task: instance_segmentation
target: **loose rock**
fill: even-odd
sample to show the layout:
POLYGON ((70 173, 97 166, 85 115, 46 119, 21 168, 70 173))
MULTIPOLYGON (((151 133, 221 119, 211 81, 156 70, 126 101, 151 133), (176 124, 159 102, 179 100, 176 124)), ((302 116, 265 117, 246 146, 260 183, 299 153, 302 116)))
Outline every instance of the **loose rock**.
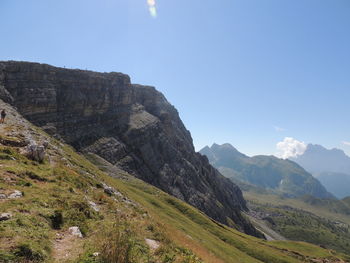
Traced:
POLYGON ((116 190, 112 187, 111 187, 104 183, 102 183, 103 188, 105 193, 109 195, 115 195, 120 197, 124 197, 123 196, 120 192, 116 190))
POLYGON ((43 162, 43 161, 45 157, 45 148, 44 146, 40 146, 36 144, 36 143, 32 141, 26 148, 25 151, 26 151, 25 154, 27 157, 31 159, 39 162, 43 162))
POLYGON ((9 195, 8 198, 11 199, 20 198, 24 195, 23 194, 21 191, 15 190, 14 190, 14 192, 9 195))
POLYGON ((68 229, 70 234, 74 236, 76 236, 80 238, 84 237, 83 236, 79 228, 80 227, 74 226, 72 227, 71 227, 68 229))
POLYGON ((1 213, 0 216, 0 221, 4 221, 8 220, 13 216, 9 213, 1 213))
POLYGON ((145 240, 146 244, 150 247, 151 250, 155 250, 159 248, 160 244, 159 242, 155 240, 149 239, 146 238, 145 240))
POLYGON ((90 206, 94 211, 99 212, 100 210, 100 209, 97 205, 97 204, 91 201, 88 201, 88 202, 90 206))

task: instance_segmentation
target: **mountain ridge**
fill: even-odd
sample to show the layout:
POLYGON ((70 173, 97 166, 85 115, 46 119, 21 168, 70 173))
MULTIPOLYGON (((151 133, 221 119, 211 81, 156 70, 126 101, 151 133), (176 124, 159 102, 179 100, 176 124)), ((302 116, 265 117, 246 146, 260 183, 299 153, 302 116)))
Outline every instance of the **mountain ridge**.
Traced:
POLYGON ((182 263, 186 262, 197 263, 209 262, 218 263, 228 262, 239 263, 261 263, 282 262, 286 263, 315 262, 343 263, 350 260, 348 255, 303 242, 269 242, 245 234, 219 223, 192 206, 118 169, 110 172, 115 175, 109 176, 68 145, 57 140, 29 122, 19 114, 17 110, 0 99, 0 108, 5 109, 8 115, 4 124, 0 125, 0 174, 0 261, 5 263, 22 262, 94 263, 123 261, 143 263, 155 262, 166 263, 182 263), (28 145, 45 144, 44 159, 38 162, 27 155, 28 145))
POLYGON ((295 157, 289 159, 297 163, 301 166, 306 170, 314 175, 317 179, 321 181, 324 186, 334 195, 341 199, 345 197, 350 195, 350 157, 346 155, 344 151, 336 148, 328 149, 320 145, 308 144, 306 151, 302 154, 295 157))
POLYGON ((319 182, 308 173, 300 166, 292 161, 288 160, 280 159, 274 156, 268 156, 260 155, 249 157, 237 151, 234 147, 231 148, 216 146, 209 148, 205 148, 205 150, 200 152, 204 154, 208 154, 209 162, 215 167, 224 175, 235 180, 239 180, 265 189, 269 189, 278 193, 291 197, 301 196, 305 194, 310 194, 316 197, 327 198, 333 198, 319 182))
POLYGON ((261 236, 241 214, 247 208, 240 189, 211 166, 205 156, 195 153, 190 133, 184 126, 175 108, 168 102, 164 96, 153 87, 131 84, 129 76, 121 73, 100 73, 89 71, 65 69, 37 63, 9 61, 11 62, 0 62, 0 98, 16 107, 24 117, 50 134, 67 142, 83 153, 91 153, 96 154, 116 166, 196 207, 218 221, 237 228, 249 234, 261 236))

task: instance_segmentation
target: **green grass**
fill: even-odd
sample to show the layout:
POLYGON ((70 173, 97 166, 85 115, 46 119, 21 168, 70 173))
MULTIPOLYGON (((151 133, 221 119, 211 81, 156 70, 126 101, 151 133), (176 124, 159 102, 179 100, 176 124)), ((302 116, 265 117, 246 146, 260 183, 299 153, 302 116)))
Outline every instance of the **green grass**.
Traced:
POLYGON ((342 213, 342 211, 338 209, 338 213, 334 210, 333 203, 327 204, 325 200, 321 205, 317 205, 303 201, 303 198, 297 199, 290 198, 286 198, 273 194, 262 193, 258 193, 254 191, 244 191, 243 193, 246 200, 247 200, 264 204, 269 204, 278 206, 279 205, 284 205, 303 210, 307 211, 324 218, 335 221, 340 221, 350 225, 350 215, 342 213))
MULTIPOLYGON (((346 253, 350 252, 350 226, 346 223, 341 223, 343 216, 346 220, 346 215, 333 213, 329 216, 327 216, 334 208, 329 209, 326 205, 322 207, 314 207, 314 206, 297 199, 282 199, 276 196, 266 196, 249 193, 245 193, 245 195, 248 199, 253 210, 261 212, 267 216, 265 221, 268 226, 288 239, 293 240, 304 241, 346 253), (317 216, 320 214, 324 214, 324 216, 317 216), (309 205, 311 207, 307 209, 309 205)), ((327 202, 326 200, 322 202, 327 202)))
POLYGON ((75 253, 67 262, 110 262, 102 257, 93 257, 93 253, 97 251, 109 255, 123 253, 130 262, 160 262, 197 263, 201 262, 284 263, 307 262, 314 258, 326 257, 335 260, 344 256, 335 253, 331 256, 328 251, 306 243, 285 242, 275 243, 248 236, 212 220, 193 207, 137 179, 131 179, 129 175, 124 176, 127 180, 116 179, 107 175, 71 148, 58 142, 38 130, 41 135, 50 140, 51 146, 48 151, 50 158, 41 163, 34 162, 21 155, 15 146, 0 146, 0 153, 8 157, 0 159, 0 191, 7 194, 14 190, 22 191, 24 196, 18 199, 0 200, 0 212, 10 212, 13 216, 10 220, 0 222, 0 262, 54 262, 56 234, 66 232, 69 227, 78 226, 85 237, 72 243, 75 253), (131 206, 120 198, 107 195, 101 187, 102 181, 112 186, 137 204, 131 206), (162 245, 155 251, 151 251, 145 243, 145 237, 157 240, 162 245), (98 213, 89 206, 88 200, 95 202, 101 208, 98 213), (108 250, 105 244, 114 244, 108 250))
MULTIPOLYGON (((142 182, 137 180, 131 180, 127 182, 119 181, 118 187, 128 194, 131 197, 139 202, 157 215, 159 221, 166 223, 169 232, 179 231, 190 236, 190 240, 206 251, 209 251, 225 262, 300 262, 299 257, 294 257, 288 252, 283 251, 276 246, 274 244, 245 235, 237 231, 222 225, 210 219, 194 208, 166 194, 151 186, 146 185, 142 182)), ((303 258, 304 261, 309 257, 319 257, 319 250, 324 251, 324 255, 330 256, 328 252, 322 249, 306 243, 302 243, 303 245, 296 246, 295 251, 302 254, 302 250, 315 251, 315 254, 310 253, 303 258)), ((180 236, 178 240, 186 239, 186 236, 180 236)), ((288 242, 284 242, 287 244, 295 244, 288 242)), ((195 251, 195 245, 191 248, 195 251)))

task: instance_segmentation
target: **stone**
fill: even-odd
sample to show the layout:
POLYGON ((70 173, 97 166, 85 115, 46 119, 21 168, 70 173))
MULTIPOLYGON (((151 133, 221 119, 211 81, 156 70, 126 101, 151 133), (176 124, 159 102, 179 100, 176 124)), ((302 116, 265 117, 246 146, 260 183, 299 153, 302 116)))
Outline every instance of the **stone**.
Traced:
POLYGON ((111 187, 104 183, 102 183, 102 187, 103 187, 105 193, 111 196, 114 195, 118 196, 122 198, 124 197, 121 193, 112 187, 111 187))
POLYGON ((11 193, 8 197, 9 199, 13 199, 20 198, 24 195, 23 194, 22 192, 18 190, 13 190, 15 191, 11 193))
POLYGON ((68 230, 71 235, 81 238, 83 238, 83 236, 79 228, 80 227, 74 226, 72 228, 71 226, 68 230))
MULTIPOLYGON (((209 164, 208 159, 195 151, 190 133, 183 124, 175 107, 171 105, 163 95, 153 87, 132 84, 129 76, 121 73, 100 73, 89 71, 65 69, 37 63, 7 61, 9 62, 0 62, 0 73, 3 77, 0 82, 3 92, 0 92, 0 99, 6 100, 31 122, 40 127, 51 127, 47 132, 73 146, 78 151, 95 154, 113 166, 123 170, 151 184, 199 209, 215 220, 236 228, 248 234, 259 236, 258 231, 240 214, 248 208, 239 187, 223 176, 209 164)), ((117 195, 112 189, 106 187, 105 192, 111 195, 117 195)))
POLYGON ((8 197, 4 194, 0 194, 0 199, 6 199, 8 197))
POLYGON ((35 161, 42 162, 44 161, 45 155, 45 148, 44 146, 40 146, 35 143, 36 142, 31 142, 26 148, 26 150, 25 155, 29 158, 35 161))
POLYGON ((99 252, 95 252, 92 254, 94 257, 97 257, 101 254, 99 252))
POLYGON ((94 211, 99 212, 100 210, 100 209, 97 205, 97 204, 91 201, 88 201, 88 202, 90 206, 94 211))
POLYGON ((158 241, 151 239, 147 239, 146 237, 145 241, 147 245, 148 245, 151 250, 155 250, 159 248, 160 247, 160 243, 158 241))
POLYGON ((0 216, 0 221, 4 221, 8 220, 13 216, 9 213, 1 213, 0 216))

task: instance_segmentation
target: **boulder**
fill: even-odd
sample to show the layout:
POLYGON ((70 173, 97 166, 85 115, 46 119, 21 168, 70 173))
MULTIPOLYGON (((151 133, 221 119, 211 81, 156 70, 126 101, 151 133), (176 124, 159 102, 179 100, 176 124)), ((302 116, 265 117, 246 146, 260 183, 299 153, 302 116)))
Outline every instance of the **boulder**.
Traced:
POLYGON ((21 198, 23 195, 23 193, 22 192, 18 190, 14 190, 14 192, 9 195, 8 198, 11 199, 21 198))
POLYGON ((151 250, 155 250, 159 248, 160 247, 160 243, 158 241, 151 239, 147 239, 146 237, 145 241, 147 245, 148 245, 151 250))
POLYGON ((45 157, 45 147, 41 145, 41 146, 38 145, 34 142, 33 142, 26 147, 26 151, 25 155, 30 159, 35 160, 33 161, 43 162, 45 157))
POLYGON ((72 228, 71 226, 68 230, 71 235, 81 238, 83 238, 83 236, 79 228, 80 227, 74 226, 72 228))
POLYGON ((13 216, 9 213, 1 213, 0 216, 0 221, 4 221, 8 220, 13 216))
POLYGON ((123 195, 118 191, 112 187, 108 186, 107 184, 103 183, 102 185, 105 193, 111 196, 114 195, 118 196, 122 198, 123 198, 123 195))

